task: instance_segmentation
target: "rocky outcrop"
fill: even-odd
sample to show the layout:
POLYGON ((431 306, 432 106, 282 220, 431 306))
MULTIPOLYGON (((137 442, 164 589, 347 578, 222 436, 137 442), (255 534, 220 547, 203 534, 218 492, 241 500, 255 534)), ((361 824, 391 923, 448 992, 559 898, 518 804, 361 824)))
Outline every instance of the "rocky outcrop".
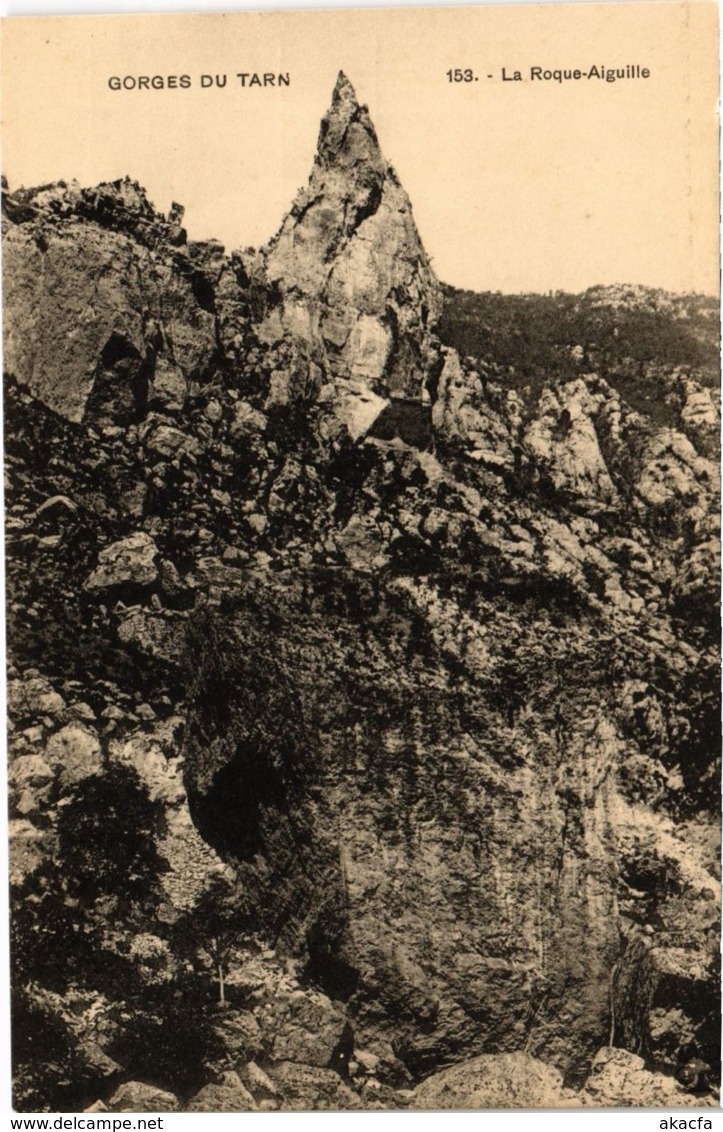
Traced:
MULTIPOLYGON (((421 400, 437 360, 431 333, 441 308, 440 291, 413 220, 411 205, 395 173, 382 154, 366 107, 360 106, 349 80, 340 72, 329 112, 322 122, 317 151, 308 186, 300 192, 277 234, 248 266, 253 287, 263 293, 267 310, 258 330, 260 338, 271 343, 286 335, 293 345, 297 369, 294 380, 301 388, 321 390, 331 382, 342 419, 352 418, 357 436, 372 406, 383 407, 369 395, 405 395, 421 400)), ((289 390, 278 386, 274 398, 289 398, 289 390)))
POLYGON ((699 455, 691 442, 679 433, 663 430, 655 435, 644 456, 641 473, 636 486, 639 494, 650 508, 662 508, 674 503, 692 519, 699 519, 708 512, 711 498, 715 495, 719 480, 717 467, 709 460, 699 455))
POLYGON ((150 399, 174 410, 183 406, 189 385, 208 372, 216 352, 215 316, 209 308, 207 280, 201 258, 174 227, 155 211, 138 185, 126 179, 89 190, 63 184, 4 197, 3 275, 5 296, 4 365, 38 399, 69 420, 126 424, 139 418, 150 399))
POLYGON ((555 488, 576 497, 610 506, 617 501, 617 492, 602 454, 594 419, 602 407, 605 414, 608 432, 614 435, 619 429, 620 408, 610 396, 611 390, 594 391, 583 379, 565 384, 558 390, 544 390, 535 420, 531 423, 524 437, 524 445, 539 466, 544 467, 555 488))
POLYGON ((515 464, 515 429, 505 414, 495 410, 486 393, 486 383, 482 374, 476 369, 463 365, 455 351, 443 349, 444 360, 435 390, 432 418, 436 436, 440 442, 462 449, 467 457, 499 471, 512 469, 515 464))

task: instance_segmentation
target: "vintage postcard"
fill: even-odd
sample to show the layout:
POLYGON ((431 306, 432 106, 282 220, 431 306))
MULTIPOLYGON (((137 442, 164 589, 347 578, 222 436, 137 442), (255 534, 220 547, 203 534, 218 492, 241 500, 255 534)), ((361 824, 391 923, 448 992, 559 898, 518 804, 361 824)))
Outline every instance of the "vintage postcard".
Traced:
POLYGON ((719 370, 717 8, 714 3, 638 3, 6 19, 2 24, 4 385, 13 1104, 20 1113, 114 1113, 678 1107, 704 1128, 719 1097, 719 370))

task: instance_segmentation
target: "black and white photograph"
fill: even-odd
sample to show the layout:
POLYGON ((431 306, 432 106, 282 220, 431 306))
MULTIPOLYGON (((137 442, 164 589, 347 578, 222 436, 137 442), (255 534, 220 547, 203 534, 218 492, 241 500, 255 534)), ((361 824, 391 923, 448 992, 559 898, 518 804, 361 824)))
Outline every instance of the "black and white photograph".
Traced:
POLYGON ((12 1107, 23 1113, 114 1114, 656 1109, 708 1126, 720 1103, 720 835, 718 6, 662 2, 9 18, 2 20, 2 241, 12 1107))

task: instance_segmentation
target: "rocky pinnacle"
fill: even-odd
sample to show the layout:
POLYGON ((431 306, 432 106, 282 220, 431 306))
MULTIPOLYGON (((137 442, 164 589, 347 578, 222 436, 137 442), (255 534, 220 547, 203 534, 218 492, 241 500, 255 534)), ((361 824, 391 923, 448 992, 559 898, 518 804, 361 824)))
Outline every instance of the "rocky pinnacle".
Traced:
POLYGON ((340 70, 333 93, 331 107, 321 123, 316 158, 318 164, 327 165, 341 158, 344 145, 353 123, 358 123, 361 131, 367 134, 369 139, 369 159, 378 162, 380 166, 384 164, 375 131, 366 107, 360 107, 354 88, 344 72, 340 70))
POLYGON ((321 124, 318 145, 308 184, 297 196, 278 233, 261 254, 267 284, 283 300, 280 307, 275 306, 264 328, 269 342, 284 337, 304 342, 304 359, 309 358, 309 342, 313 343, 311 358, 323 381, 352 381, 377 394, 422 397, 428 375, 436 360, 430 332, 440 312, 440 291, 414 221, 410 201, 382 152, 366 107, 360 105, 350 81, 340 72, 334 89, 331 106, 321 124))

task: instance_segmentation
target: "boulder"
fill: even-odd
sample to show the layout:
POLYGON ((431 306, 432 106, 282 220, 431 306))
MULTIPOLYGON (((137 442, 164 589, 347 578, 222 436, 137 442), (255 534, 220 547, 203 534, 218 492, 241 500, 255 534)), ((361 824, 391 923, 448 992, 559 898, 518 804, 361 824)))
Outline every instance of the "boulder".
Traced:
POLYGON ((8 681, 7 690, 8 713, 16 724, 26 720, 36 719, 45 716, 56 718, 62 717, 66 707, 63 697, 55 690, 50 682, 42 677, 26 675, 25 678, 8 681))
POLYGON ((102 1079, 109 1079, 120 1075, 122 1071, 122 1066, 106 1053, 97 1042, 90 1038, 86 1038, 79 1044, 78 1056, 85 1070, 95 1078, 102 1079))
POLYGON ((141 436, 144 447, 151 456, 155 456, 164 461, 170 461, 183 459, 194 460, 200 452, 201 446, 197 438, 188 434, 175 426, 165 423, 161 419, 151 416, 142 429, 141 436))
POLYGON ((240 400, 234 406, 232 422, 230 428, 231 437, 252 436, 259 435, 265 431, 268 422, 266 416, 246 401, 240 400))
POLYGON ((236 1072, 231 1071, 224 1074, 218 1082, 207 1085, 203 1088, 189 1101, 186 1111, 191 1112, 253 1112, 258 1110, 254 1097, 249 1092, 236 1072))
MULTIPOLYGON (((215 1027, 233 1064, 240 1066, 265 1054, 265 1037, 255 1015, 249 1009, 241 1011, 227 1011, 219 1016, 215 1027)), ((256 1095, 252 1080, 246 1074, 247 1066, 244 1073, 247 1086, 256 1095)))
POLYGON ((124 587, 147 587, 154 584, 158 578, 158 571, 156 563, 158 549, 153 539, 144 532, 137 532, 108 546, 99 553, 97 566, 85 582, 84 588, 89 591, 99 591, 124 587))
POLYGON ((180 1105, 178 1098, 173 1094, 157 1087, 140 1081, 132 1080, 121 1085, 112 1096, 108 1102, 108 1110, 114 1112, 153 1113, 179 1111, 180 1105))
POLYGON ((627 1050, 609 1047, 600 1050, 594 1059, 590 1074, 579 1096, 580 1103, 585 1106, 606 1108, 627 1107, 665 1108, 690 1107, 699 1107, 702 1103, 717 1107, 717 1098, 710 1096, 703 1100, 682 1089, 674 1077, 648 1071, 643 1059, 627 1050))
POLYGON ((345 1014, 324 994, 297 992, 291 995, 277 1021, 271 1053, 276 1060, 291 1061, 328 1068, 342 1040, 347 1026, 345 1014))
POLYGON ((100 742, 96 733, 88 726, 76 722, 68 724, 49 738, 45 751, 45 759, 55 771, 61 783, 66 787, 73 786, 88 777, 101 772, 104 765, 100 742))
MULTIPOLYGON (((691 854, 691 860, 684 862, 691 874, 688 878, 689 892, 696 883, 706 885, 708 909, 702 906, 696 915, 694 903, 688 912, 679 904, 676 923, 681 933, 669 940, 659 931, 660 943, 656 945, 641 935, 631 940, 616 968, 614 983, 615 1035, 620 1044, 644 1053, 647 1067, 672 1075, 696 1050, 712 1063, 717 1055, 716 1040, 712 1032, 712 1006, 708 989, 718 965, 705 951, 706 919, 710 930, 718 900, 718 886, 714 878, 701 871, 695 876, 695 864, 691 854)), ((632 867, 645 868, 644 846, 640 846, 636 855, 630 854, 632 867)), ((660 850, 671 852, 664 840, 660 850)))
POLYGON ((332 1070, 284 1061, 271 1066, 271 1074, 281 1095, 280 1111, 358 1111, 365 1107, 358 1095, 344 1083, 339 1075, 332 1070))
POLYGON ((53 779, 54 773, 47 761, 41 755, 26 755, 11 761, 9 765, 8 774, 10 784, 18 790, 22 790, 29 786, 44 786, 53 779))
POLYGON ((563 1089, 562 1077, 557 1069, 524 1053, 516 1053, 481 1056, 430 1076, 416 1088, 410 1101, 410 1107, 417 1109, 501 1109, 558 1108, 570 1103, 569 1097, 563 1089))
POLYGON ((123 614, 117 631, 120 642, 162 661, 177 669, 183 662, 187 622, 186 617, 182 614, 166 610, 152 611, 141 608, 132 608, 123 614))
POLYGON ((269 1076, 252 1060, 247 1063, 243 1069, 243 1075, 247 1086, 254 1096, 266 1099, 274 1100, 279 1097, 278 1090, 276 1086, 269 1076))

